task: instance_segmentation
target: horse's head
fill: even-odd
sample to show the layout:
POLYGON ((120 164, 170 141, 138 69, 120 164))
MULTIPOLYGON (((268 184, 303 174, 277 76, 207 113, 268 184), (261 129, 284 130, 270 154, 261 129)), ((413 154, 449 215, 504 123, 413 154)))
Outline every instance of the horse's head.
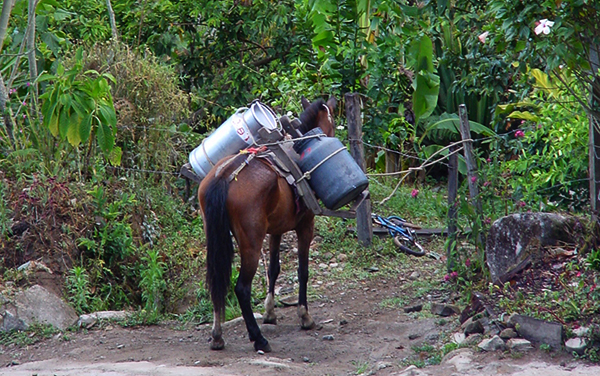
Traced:
POLYGON ((300 117, 301 123, 302 121, 301 133, 305 133, 309 130, 318 127, 322 130, 325 135, 329 137, 333 137, 335 133, 335 126, 333 114, 337 104, 336 98, 331 96, 326 103, 322 98, 310 103, 307 99, 302 97, 301 102, 304 110, 300 117))

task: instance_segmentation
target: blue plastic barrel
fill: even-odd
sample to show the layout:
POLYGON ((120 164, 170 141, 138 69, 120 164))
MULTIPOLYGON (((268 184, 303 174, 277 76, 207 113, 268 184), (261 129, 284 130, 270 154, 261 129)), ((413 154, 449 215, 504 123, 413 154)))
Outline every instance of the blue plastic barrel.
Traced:
POLYGON ((329 210, 337 210, 355 199, 368 185, 368 178, 352 157, 340 140, 334 137, 325 137, 321 129, 316 128, 304 134, 304 137, 322 135, 317 137, 299 140, 294 142, 294 149, 300 156, 298 165, 308 180, 309 184, 317 196, 329 210))

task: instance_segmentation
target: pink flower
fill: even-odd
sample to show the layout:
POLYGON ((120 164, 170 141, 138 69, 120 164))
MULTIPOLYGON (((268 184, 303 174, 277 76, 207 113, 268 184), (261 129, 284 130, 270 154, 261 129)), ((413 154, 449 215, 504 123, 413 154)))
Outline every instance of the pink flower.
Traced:
POLYGON ((489 186, 490 184, 491 186, 491 182, 489 181, 485 181, 483 185, 485 187, 489 186))
POLYGON ((414 199, 415 198, 418 196, 419 192, 419 190, 415 189, 413 189, 411 193, 411 195, 414 199))
POLYGON ((471 266, 471 262, 470 259, 466 259, 465 264, 466 267, 470 267, 471 266))
POLYGON ((489 32, 490 31, 487 31, 483 33, 478 36, 479 41, 483 44, 485 44, 486 40, 487 36, 488 38, 489 32))
POLYGON ((492 159, 491 161, 491 158, 487 158, 486 161, 487 163, 491 163, 492 159))
POLYGON ((521 138, 525 136, 524 132, 521 130, 517 130, 515 133, 515 137, 517 138, 521 138))
POLYGON ((24 100, 22 103, 23 106, 27 106, 27 104, 24 100))
POLYGON ((453 271, 450 275, 451 278, 456 278, 458 275, 459 274, 455 271, 453 271))
POLYGON ((28 87, 30 87, 31 83, 29 82, 27 82, 26 85, 28 87))
POLYGON ((538 35, 542 33, 546 35, 550 34, 550 29, 554 24, 555 22, 547 20, 548 19, 541 19, 540 21, 536 21, 536 26, 534 30, 535 34, 538 35))
POLYGON ((475 176, 473 176, 470 178, 472 183, 475 183, 477 181, 477 177, 475 176))
POLYGON ((484 221, 484 224, 489 225, 491 222, 491 218, 487 217, 484 221))
POLYGON ((527 204, 523 201, 519 201, 518 204, 519 207, 525 207, 526 205, 527 204))
POLYGON ((581 276, 581 272, 577 272, 576 276, 579 277, 581 276))
POLYGON ((447 273, 444 277, 444 279, 445 281, 449 281, 450 277, 447 273))
POLYGON ((27 118, 26 114, 23 114, 23 119, 26 119, 27 118))

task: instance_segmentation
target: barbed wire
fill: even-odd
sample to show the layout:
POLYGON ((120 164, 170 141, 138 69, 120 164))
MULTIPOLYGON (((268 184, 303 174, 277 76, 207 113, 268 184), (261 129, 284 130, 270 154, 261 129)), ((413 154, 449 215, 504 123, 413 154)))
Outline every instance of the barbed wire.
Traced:
POLYGON ((151 170, 145 169, 131 168, 118 166, 114 166, 108 165, 105 167, 115 170, 131 171, 135 172, 144 173, 168 174, 177 176, 181 174, 178 172, 165 171, 157 170, 151 170))

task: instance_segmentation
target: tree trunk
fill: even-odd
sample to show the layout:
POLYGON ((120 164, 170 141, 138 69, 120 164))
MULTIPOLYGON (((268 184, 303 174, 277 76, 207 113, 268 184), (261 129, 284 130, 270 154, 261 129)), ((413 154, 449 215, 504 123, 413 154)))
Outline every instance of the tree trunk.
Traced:
MULTIPOLYGON (((0 110, 4 115, 4 124, 10 141, 14 148, 15 145, 13 133, 14 126, 13 123, 12 114, 9 107, 7 107, 8 99, 8 91, 3 79, 0 74, 0 110)), ((4 0, 0 17, 0 53, 2 50, 3 44, 6 36, 10 14, 14 4, 14 0, 4 0)))
POLYGON ((31 91, 32 95, 31 100, 32 108, 35 114, 37 111, 38 89, 37 78, 38 74, 36 56, 35 38, 36 24, 36 9, 38 4, 38 0, 29 0, 28 18, 27 37, 27 52, 29 69, 30 81, 33 86, 31 91))
MULTIPOLYGON (((588 115, 589 121, 589 167, 590 189, 590 203, 592 211, 592 218, 599 221, 600 197, 600 118, 596 116, 598 108, 600 105, 600 77, 595 73, 590 92, 589 104, 590 110, 588 115)), ((592 72, 597 72, 600 67, 600 45, 593 45, 590 49, 590 54, 589 58, 592 72)))
POLYGON ((115 15, 114 11, 111 4, 111 0, 106 0, 107 4, 108 13, 111 27, 112 34, 112 38, 116 41, 118 40, 118 32, 116 24, 115 15))

